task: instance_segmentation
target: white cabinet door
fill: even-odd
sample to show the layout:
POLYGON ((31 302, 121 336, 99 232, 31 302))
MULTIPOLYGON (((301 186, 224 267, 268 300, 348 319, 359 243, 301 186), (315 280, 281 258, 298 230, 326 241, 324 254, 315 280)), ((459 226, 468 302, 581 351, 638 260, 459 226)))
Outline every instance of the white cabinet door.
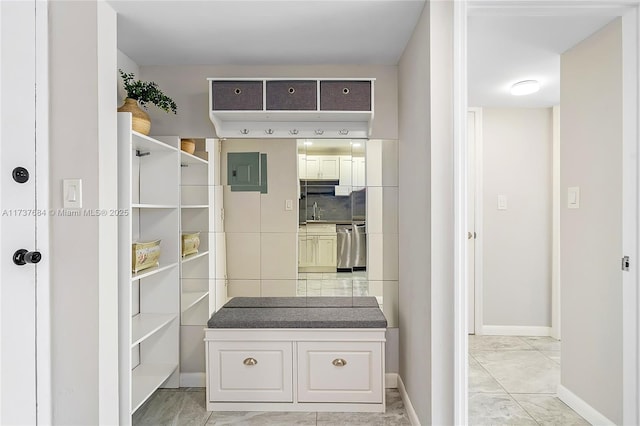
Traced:
POLYGON ((298 381, 297 386, 299 402, 339 402, 362 403, 381 403, 383 390, 382 344, 375 342, 298 342, 297 347, 298 373, 298 381))
POLYGON ((320 168, 320 179, 326 180, 331 179, 340 179, 340 156, 319 156, 320 168))
POLYGON ((305 174, 305 179, 320 179, 320 162, 319 157, 310 156, 306 156, 305 165, 306 169, 305 174))
POLYGON ((309 155, 299 154, 298 158, 299 164, 299 173, 300 179, 313 179, 336 180, 340 179, 340 156, 309 155))
POLYGON ((317 240, 317 251, 316 266, 322 266, 337 267, 337 235, 332 236, 319 236, 315 237, 317 240))
POLYGON ((209 400, 219 402, 251 401, 264 402, 293 402, 293 383, 292 342, 262 342, 242 341, 238 342, 220 341, 208 342, 208 364, 211 368, 208 375, 209 387, 209 400))
POLYGON ((315 260, 316 248, 316 237, 304 235, 299 235, 299 267, 305 267, 314 266, 316 262, 315 260))
POLYGON ((352 174, 353 182, 353 187, 362 188, 366 186, 365 178, 366 174, 365 173, 365 157, 353 157, 353 170, 352 174))
POLYGON ((353 181, 352 174, 352 156, 340 156, 340 168, 339 175, 340 173, 339 182, 340 186, 345 186, 350 187, 353 181))

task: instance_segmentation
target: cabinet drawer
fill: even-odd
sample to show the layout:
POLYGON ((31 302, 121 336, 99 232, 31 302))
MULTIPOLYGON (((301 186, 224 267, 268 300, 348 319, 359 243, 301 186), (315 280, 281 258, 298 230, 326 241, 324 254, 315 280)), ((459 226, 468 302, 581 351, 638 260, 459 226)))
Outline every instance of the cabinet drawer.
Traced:
POLYGON ((266 110, 317 110, 317 81, 297 81, 266 81, 266 110))
POLYGON ((383 383, 382 344, 375 342, 299 342, 297 346, 298 372, 298 401, 303 402, 334 402, 357 403, 381 403, 383 399, 383 383))
POLYGON ((320 109, 331 111, 371 111, 371 81, 320 81, 320 109))
POLYGON ((209 399, 213 402, 237 402, 241 401, 264 402, 292 402, 292 342, 253 342, 208 342, 209 384, 209 399))
POLYGON ((212 89, 211 93, 212 99, 212 110, 263 110, 263 81, 211 81, 212 89))
POLYGON ((336 236, 336 224, 312 223, 307 223, 305 229, 307 235, 325 235, 336 236))

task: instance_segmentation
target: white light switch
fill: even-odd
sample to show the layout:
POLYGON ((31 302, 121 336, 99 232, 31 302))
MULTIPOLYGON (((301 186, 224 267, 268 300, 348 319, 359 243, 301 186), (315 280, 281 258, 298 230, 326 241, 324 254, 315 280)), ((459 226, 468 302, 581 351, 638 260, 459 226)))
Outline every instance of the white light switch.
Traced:
POLYGON ((287 211, 289 211, 293 210, 293 200, 287 199, 289 200, 285 200, 285 210, 287 211))
POLYGON ((507 196, 502 194, 497 196, 497 209, 500 210, 507 210, 507 196))
POLYGON ((568 206, 566 206, 570 209, 578 209, 580 204, 580 188, 578 187, 569 187, 568 190, 567 198, 568 206))
POLYGON ((63 208, 82 208, 82 179, 63 179, 63 208))

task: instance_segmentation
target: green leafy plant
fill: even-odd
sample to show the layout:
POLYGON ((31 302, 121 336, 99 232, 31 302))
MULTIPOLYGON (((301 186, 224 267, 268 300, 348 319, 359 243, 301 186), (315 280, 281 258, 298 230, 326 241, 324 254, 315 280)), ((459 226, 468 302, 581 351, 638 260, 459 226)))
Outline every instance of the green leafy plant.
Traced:
POLYGON ((138 101, 140 105, 146 108, 146 104, 150 103, 167 112, 172 112, 176 115, 177 107, 174 101, 163 93, 155 82, 146 82, 138 80, 135 80, 135 75, 132 73, 125 73, 120 68, 119 72, 123 80, 124 88, 127 93, 127 97, 138 101))

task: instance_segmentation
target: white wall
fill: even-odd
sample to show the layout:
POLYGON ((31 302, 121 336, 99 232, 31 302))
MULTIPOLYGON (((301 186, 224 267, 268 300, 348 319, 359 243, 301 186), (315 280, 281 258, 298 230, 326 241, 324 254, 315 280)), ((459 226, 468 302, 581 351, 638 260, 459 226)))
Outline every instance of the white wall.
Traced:
MULTIPOLYGON (((109 159, 115 157, 116 103, 114 93, 116 62, 116 36, 115 13, 108 7, 92 2, 49 2, 50 151, 50 205, 53 210, 62 209, 62 178, 79 178, 83 180, 83 208, 91 209, 104 208, 104 204, 98 204, 98 194, 112 191, 110 183, 99 185, 99 173, 108 173, 109 159), (105 142, 112 146, 111 151, 105 142)), ((99 233, 108 231, 115 224, 109 218, 54 216, 50 218, 51 230, 51 277, 52 383, 53 423, 69 425, 98 424, 99 420, 118 419, 109 403, 115 400, 99 400, 108 390, 108 380, 117 381, 117 371, 101 371, 104 361, 117 347, 117 341, 101 350, 100 345, 107 343, 108 336, 99 336, 103 321, 116 307, 99 298, 113 295, 112 289, 117 291, 117 279, 110 280, 108 270, 103 278, 99 275, 103 264, 99 257, 100 247, 99 233)), ((112 331, 118 329, 114 321, 112 331)), ((117 246, 110 252, 115 255, 117 246)), ((110 176, 115 182, 115 173, 110 176)))
POLYGON ((552 108, 512 108, 506 109, 484 108, 483 113, 483 301, 484 325, 501 326, 551 326, 551 239, 552 177, 552 108), (498 210, 497 200, 499 194, 507 197, 507 210, 498 210))
MULTIPOLYGON (((136 78, 140 79, 140 71, 139 67, 133 60, 120 50, 117 50, 117 62, 118 70, 121 70, 126 73, 131 73, 135 74, 136 78)), ((117 80, 117 85, 118 89, 117 96, 118 97, 117 101, 119 106, 123 104, 126 97, 126 92, 124 89, 123 82, 120 76, 119 72, 117 72, 118 79, 117 80)))
POLYGON ((454 276, 453 237, 454 233, 453 166, 453 4, 449 2, 428 2, 399 63, 399 172, 400 344, 400 374, 421 424, 454 424, 454 399, 454 276))
POLYGON ((616 424, 622 424, 622 274, 620 267, 622 244, 622 46, 622 26, 619 18, 561 56, 561 263, 562 367, 560 384, 616 424), (580 186, 580 209, 567 209, 567 187, 580 186))
POLYGON ((301 78, 328 77, 361 77, 376 78, 375 87, 375 118, 373 124, 372 138, 381 139, 397 139, 397 66, 370 65, 364 66, 352 65, 283 66, 141 66, 141 78, 146 81, 155 81, 165 93, 177 103, 178 109, 177 115, 167 114, 150 105, 148 111, 152 120, 151 134, 178 134, 182 137, 215 137, 215 130, 208 116, 208 85, 206 79, 212 77, 297 77, 301 78))
POLYGON ((398 68, 399 187, 399 333, 400 375, 421 423, 429 425, 432 411, 430 394, 431 382, 431 264, 431 189, 430 166, 431 160, 430 137, 430 76, 429 59, 430 55, 429 8, 427 3, 411 38, 400 60, 398 68))

